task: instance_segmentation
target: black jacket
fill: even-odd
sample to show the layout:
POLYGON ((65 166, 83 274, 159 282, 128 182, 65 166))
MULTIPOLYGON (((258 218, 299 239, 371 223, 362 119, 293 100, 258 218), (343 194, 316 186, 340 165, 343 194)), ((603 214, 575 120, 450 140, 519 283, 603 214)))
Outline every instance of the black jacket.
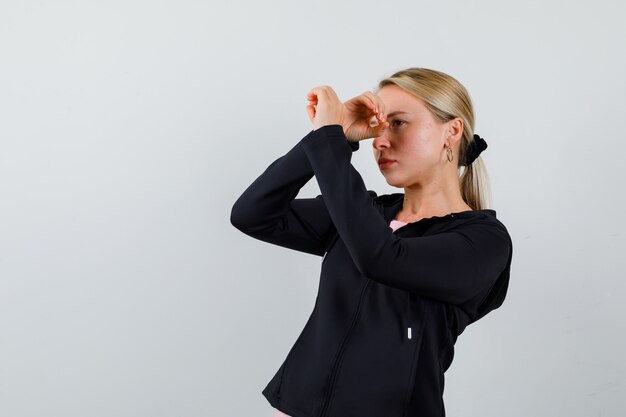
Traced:
POLYGON ((389 224, 402 207, 403 193, 378 195, 367 190, 360 175, 350 163, 352 153, 360 144, 347 141, 340 125, 330 125, 309 133, 286 154, 273 162, 244 192, 231 209, 231 223, 246 234, 266 242, 321 256, 321 273, 315 306, 304 328, 280 368, 262 392, 272 406, 294 417, 375 417, 444 416, 443 392, 445 372, 451 364, 456 339, 468 325, 502 304, 507 290, 513 245, 507 230, 491 209, 468 211, 427 218, 406 225, 393 232, 389 224), (314 198, 296 198, 300 189, 315 175, 322 193, 314 198))

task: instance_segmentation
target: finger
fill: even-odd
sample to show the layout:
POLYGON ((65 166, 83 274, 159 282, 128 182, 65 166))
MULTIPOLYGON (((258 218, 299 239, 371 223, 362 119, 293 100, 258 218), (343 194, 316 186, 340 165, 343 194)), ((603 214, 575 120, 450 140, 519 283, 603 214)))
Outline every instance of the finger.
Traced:
POLYGON ((366 96, 375 103, 377 110, 377 117, 380 122, 386 122, 387 120, 387 112, 386 107, 383 101, 377 96, 370 92, 366 92, 365 95, 366 96))
POLYGON ((314 106, 312 105, 307 105, 306 108, 307 113, 310 120, 311 121, 313 121, 314 120, 316 111, 314 106))
POLYGON ((387 112, 386 106, 385 105, 381 98, 374 94, 370 92, 372 98, 376 103, 380 113, 382 114, 383 118, 383 120, 386 120, 387 112))
POLYGON ((307 99, 311 102, 315 102, 316 104, 319 100, 319 91, 318 93, 317 89, 311 89, 307 94, 307 99))
POLYGON ((379 97, 376 97, 376 101, 378 104, 378 109, 382 117, 382 121, 385 122, 387 121, 387 107, 379 97))
POLYGON ((323 87, 316 87, 309 92, 311 98, 313 98, 309 100, 311 101, 316 105, 323 105, 323 106, 327 105, 329 101, 327 93, 323 87))
POLYGON ((347 101, 344 105, 346 108, 350 108, 350 111, 355 115, 362 118, 369 119, 376 114, 375 104, 369 99, 363 95, 359 95, 347 101))
POLYGON ((339 101, 338 95, 337 94, 333 88, 329 86, 325 86, 325 89, 324 89, 329 98, 334 100, 339 101))
POLYGON ((330 87, 324 86, 319 86, 314 88, 309 91, 308 95, 312 95, 318 99, 321 97, 325 98, 329 96, 328 89, 330 87))
POLYGON ((377 113, 383 113, 384 106, 381 106, 381 100, 370 91, 365 91, 362 95, 372 102, 375 108, 377 113))
POLYGON ((383 123, 376 126, 375 126, 369 128, 367 133, 368 137, 376 137, 381 136, 385 133, 386 127, 387 126, 383 123))
POLYGON ((368 91, 364 92, 361 96, 363 100, 372 111, 374 113, 380 113, 380 109, 376 100, 372 93, 368 91))

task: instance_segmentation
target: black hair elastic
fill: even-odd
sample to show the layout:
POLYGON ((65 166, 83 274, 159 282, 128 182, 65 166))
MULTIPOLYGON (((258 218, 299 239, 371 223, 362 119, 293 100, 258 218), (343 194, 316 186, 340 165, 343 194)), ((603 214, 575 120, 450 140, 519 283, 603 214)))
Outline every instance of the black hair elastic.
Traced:
POLYGON ((487 148, 487 144, 485 140, 478 135, 474 133, 473 139, 468 146, 466 150, 465 165, 469 165, 474 162, 474 161, 480 154, 483 151, 487 148))

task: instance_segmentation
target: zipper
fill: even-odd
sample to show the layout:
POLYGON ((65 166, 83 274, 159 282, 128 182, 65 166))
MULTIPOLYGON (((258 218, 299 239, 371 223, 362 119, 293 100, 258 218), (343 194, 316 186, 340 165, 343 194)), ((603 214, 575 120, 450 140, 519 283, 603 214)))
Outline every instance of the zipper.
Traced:
POLYGON ((371 281, 367 279, 366 283, 363 285, 355 314, 349 329, 341 345, 331 372, 331 377, 328 391, 320 416, 324 417, 330 404, 332 398, 335 381, 337 376, 337 372, 343 353, 344 348, 349 337, 359 318, 363 299, 367 289, 371 281))

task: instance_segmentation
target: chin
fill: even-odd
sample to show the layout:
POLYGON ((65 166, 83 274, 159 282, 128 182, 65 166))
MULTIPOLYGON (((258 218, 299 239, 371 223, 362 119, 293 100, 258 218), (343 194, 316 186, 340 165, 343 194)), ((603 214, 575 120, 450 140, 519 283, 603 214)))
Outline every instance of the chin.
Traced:
POLYGON ((385 176, 386 182, 391 186, 398 188, 404 188, 405 186, 404 182, 397 178, 395 178, 392 176, 385 176))

